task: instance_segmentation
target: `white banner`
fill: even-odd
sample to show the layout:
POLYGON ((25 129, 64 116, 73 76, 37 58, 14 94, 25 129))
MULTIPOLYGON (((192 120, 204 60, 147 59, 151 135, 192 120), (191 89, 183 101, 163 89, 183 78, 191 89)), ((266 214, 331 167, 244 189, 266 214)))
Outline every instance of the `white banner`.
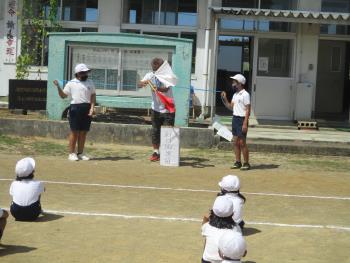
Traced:
POLYGON ((17 47, 17 0, 5 0, 5 34, 4 57, 4 63, 16 63, 17 47))
POLYGON ((161 127, 161 134, 160 155, 160 165, 165 166, 179 166, 180 164, 180 130, 179 128, 169 127, 161 127))

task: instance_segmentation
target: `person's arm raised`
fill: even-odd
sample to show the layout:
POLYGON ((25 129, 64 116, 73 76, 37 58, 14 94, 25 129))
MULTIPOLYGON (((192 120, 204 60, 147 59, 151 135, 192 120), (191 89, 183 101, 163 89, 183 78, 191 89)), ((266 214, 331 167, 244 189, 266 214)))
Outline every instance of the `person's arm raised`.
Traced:
POLYGON ((68 95, 64 93, 60 86, 58 81, 56 80, 54 80, 53 83, 57 88, 59 96, 63 99, 68 97, 68 95))

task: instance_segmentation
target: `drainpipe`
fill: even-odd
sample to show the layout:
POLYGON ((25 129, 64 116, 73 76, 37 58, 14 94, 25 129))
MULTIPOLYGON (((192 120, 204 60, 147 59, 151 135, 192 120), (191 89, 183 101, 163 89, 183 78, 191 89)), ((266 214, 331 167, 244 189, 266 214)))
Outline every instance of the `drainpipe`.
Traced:
POLYGON ((209 43, 210 35, 211 15, 211 10, 209 9, 212 5, 212 0, 208 0, 207 15, 205 33, 205 45, 204 56, 205 54, 204 61, 204 87, 205 91, 204 96, 204 100, 202 104, 202 108, 200 118, 203 119, 205 118, 205 106, 207 102, 209 89, 208 86, 208 72, 209 52, 209 43))

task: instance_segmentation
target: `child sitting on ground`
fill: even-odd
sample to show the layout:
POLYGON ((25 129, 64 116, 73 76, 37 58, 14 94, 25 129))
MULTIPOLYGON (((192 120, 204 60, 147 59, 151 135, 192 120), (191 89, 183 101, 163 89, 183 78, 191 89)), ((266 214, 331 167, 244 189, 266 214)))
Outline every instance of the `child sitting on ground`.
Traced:
POLYGON ((243 216, 243 206, 246 200, 246 198, 241 194, 240 193, 240 181, 238 177, 234 175, 228 175, 223 177, 221 181, 217 184, 221 187, 221 192, 217 195, 220 196, 225 196, 231 200, 233 205, 233 218, 236 224, 239 225, 242 231, 245 223, 242 218, 243 216))
POLYGON ((6 224, 7 223, 8 213, 7 211, 0 208, 0 242, 1 244, 1 239, 3 235, 6 224))
POLYGON ((202 263, 218 263, 222 261, 222 259, 219 255, 218 250, 218 243, 219 239, 223 233, 228 232, 240 232, 239 227, 237 227, 232 217, 233 206, 231 201, 227 197, 223 196, 218 196, 215 201, 212 209, 210 213, 209 217, 204 216, 203 221, 202 230, 202 234, 205 238, 205 245, 203 254, 202 259, 202 263))
POLYGON ((34 159, 27 157, 17 162, 15 170, 16 174, 16 180, 11 183, 10 190, 10 194, 13 200, 10 209, 12 216, 18 221, 32 221, 36 220, 42 211, 41 206, 40 200, 41 194, 45 191, 43 183, 39 181, 33 179, 34 177, 35 163, 34 159))
POLYGON ((237 263, 241 263, 241 258, 245 256, 247 252, 246 247, 246 243, 244 237, 240 234, 236 232, 230 231, 232 232, 227 232, 222 235, 219 240, 218 246, 219 250, 219 254, 222 259, 223 259, 222 263, 228 263, 232 262, 237 263))

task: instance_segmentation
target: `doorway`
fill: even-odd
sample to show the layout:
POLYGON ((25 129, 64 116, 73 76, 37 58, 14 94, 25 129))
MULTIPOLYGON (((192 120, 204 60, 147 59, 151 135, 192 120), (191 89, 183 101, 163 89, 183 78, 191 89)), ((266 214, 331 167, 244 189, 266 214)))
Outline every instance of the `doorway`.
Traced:
POLYGON ((222 101, 220 93, 225 90, 228 99, 230 102, 233 95, 232 82, 231 76, 239 73, 244 75, 247 78, 246 89, 250 93, 251 81, 251 74, 252 56, 252 52, 253 38, 246 36, 237 36, 219 35, 217 65, 216 98, 216 114, 223 116, 232 116, 232 111, 226 108, 222 101))
POLYGON ((350 91, 350 43, 344 41, 324 40, 320 40, 319 45, 318 60, 317 83, 315 101, 315 112, 314 114, 316 119, 322 119, 330 121, 349 121, 350 91))

